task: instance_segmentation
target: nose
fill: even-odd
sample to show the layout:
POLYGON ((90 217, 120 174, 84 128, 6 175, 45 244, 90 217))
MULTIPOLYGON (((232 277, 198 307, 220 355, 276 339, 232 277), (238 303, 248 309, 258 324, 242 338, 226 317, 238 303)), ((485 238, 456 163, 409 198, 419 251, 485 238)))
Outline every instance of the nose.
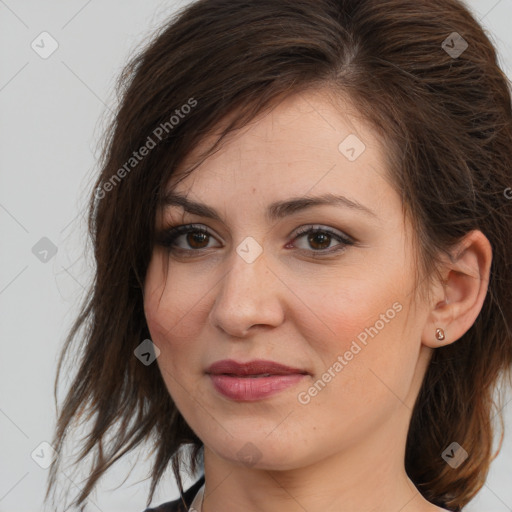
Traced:
POLYGON ((263 252, 254 262, 248 263, 234 251, 229 263, 229 269, 220 282, 218 292, 209 315, 209 320, 213 326, 224 331, 231 336, 241 338, 245 337, 256 328, 267 328, 279 326, 284 321, 283 302, 284 286, 275 274, 269 267, 263 252))

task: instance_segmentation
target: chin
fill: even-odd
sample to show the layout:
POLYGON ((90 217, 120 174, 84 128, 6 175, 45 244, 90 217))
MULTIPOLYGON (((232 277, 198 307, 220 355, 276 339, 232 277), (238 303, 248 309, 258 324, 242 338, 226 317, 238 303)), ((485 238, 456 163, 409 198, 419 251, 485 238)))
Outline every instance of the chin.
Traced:
POLYGON ((228 435, 220 439, 205 439, 205 444, 219 457, 223 459, 239 466, 253 469, 281 471, 295 469, 313 461, 306 460, 314 454, 303 454, 297 451, 297 443, 291 441, 285 442, 281 439, 271 440, 260 432, 253 435, 249 432, 245 432, 244 436, 240 436, 232 437, 228 435))

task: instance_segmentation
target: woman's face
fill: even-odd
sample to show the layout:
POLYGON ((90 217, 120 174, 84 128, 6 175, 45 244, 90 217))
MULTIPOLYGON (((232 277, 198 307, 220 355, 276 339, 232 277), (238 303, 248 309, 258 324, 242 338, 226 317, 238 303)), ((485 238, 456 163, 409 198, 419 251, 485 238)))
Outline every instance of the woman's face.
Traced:
POLYGON ((409 222, 404 221, 400 199, 386 179, 384 151, 374 134, 356 118, 335 108, 320 91, 292 96, 238 134, 175 187, 171 182, 168 189, 209 211, 187 211, 170 196, 157 227, 160 232, 179 225, 195 225, 173 239, 166 233, 155 247, 145 283, 145 312, 153 343, 161 350, 157 362, 168 390, 186 421, 210 451, 225 462, 265 469, 287 469, 303 467, 342 452, 367 457, 403 457, 409 419, 431 352, 420 339, 429 312, 426 303, 411 304, 415 293, 415 261, 409 222), (272 361, 297 370, 285 375, 272 368, 252 366, 252 373, 270 373, 268 377, 241 376, 242 369, 218 368, 219 376, 207 372, 212 363, 228 359, 241 363, 257 360, 272 361), (320 205, 319 198, 346 197, 320 205))

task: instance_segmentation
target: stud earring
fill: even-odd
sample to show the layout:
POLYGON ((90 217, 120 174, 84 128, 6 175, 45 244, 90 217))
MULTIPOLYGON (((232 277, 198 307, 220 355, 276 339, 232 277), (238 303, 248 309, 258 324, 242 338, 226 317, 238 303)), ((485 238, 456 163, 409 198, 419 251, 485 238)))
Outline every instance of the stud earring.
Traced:
POLYGON ((437 328, 435 333, 437 340, 441 341, 445 339, 445 334, 443 329, 439 328, 437 328))

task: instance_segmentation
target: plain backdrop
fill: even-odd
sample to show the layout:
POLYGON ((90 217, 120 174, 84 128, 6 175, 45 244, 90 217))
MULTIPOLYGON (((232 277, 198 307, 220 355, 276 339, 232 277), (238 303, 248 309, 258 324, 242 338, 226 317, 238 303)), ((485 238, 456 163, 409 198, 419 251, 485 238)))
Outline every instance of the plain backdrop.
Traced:
MULTIPOLYGON (((84 256, 85 227, 84 220, 85 195, 89 190, 96 165, 105 112, 116 104, 113 85, 119 71, 136 48, 174 11, 189 2, 153 0, 72 0, 66 1, 0 0, 0 216, 1 250, 0 272, 1 344, 0 369, 0 512, 31 512, 42 510, 42 502, 48 470, 43 467, 55 421, 53 390, 57 356, 90 276, 91 259, 84 256), (43 54, 53 49, 52 45, 58 47, 49 57, 43 54)), ((101 483, 87 510, 107 512, 142 512, 149 487, 147 450, 143 449, 116 465, 101 483)), ((468 512, 504 512, 512 509, 512 401, 505 407, 506 431, 502 452, 492 465, 489 477, 481 492, 467 508, 468 512)), ((512 77, 512 0, 472 0, 470 4, 498 47, 504 71, 512 77)), ((178 492, 170 471, 156 494, 153 504, 177 498, 178 492)), ((70 488, 77 490, 80 482, 68 480, 70 488)))

